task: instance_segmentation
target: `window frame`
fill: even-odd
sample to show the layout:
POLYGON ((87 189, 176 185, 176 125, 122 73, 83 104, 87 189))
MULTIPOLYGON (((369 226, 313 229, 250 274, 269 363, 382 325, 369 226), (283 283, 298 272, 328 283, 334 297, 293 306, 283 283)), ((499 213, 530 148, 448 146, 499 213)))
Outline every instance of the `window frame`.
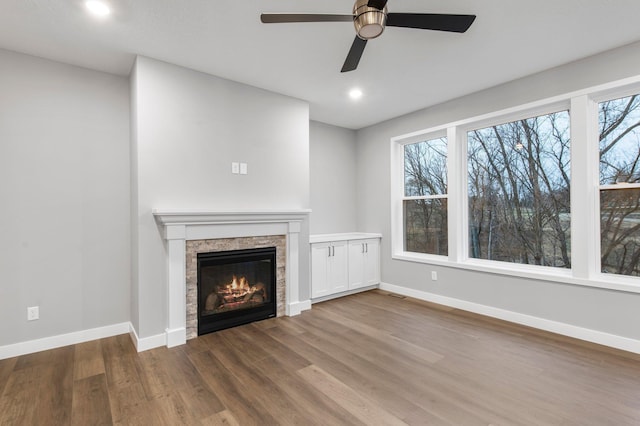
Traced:
MULTIPOLYGON (((445 134, 440 136, 432 136, 428 138, 423 138, 418 142, 411 142, 403 143, 402 146, 404 154, 403 159, 403 195, 401 201, 403 204, 402 211, 403 209, 403 236, 402 234, 403 250, 406 245, 406 232, 404 220, 405 219, 404 202, 407 201, 424 200, 447 199, 447 216, 449 209, 448 203, 449 195, 449 184, 448 180, 449 176, 449 166, 448 162, 449 156, 449 142, 445 134), (427 143, 434 141, 441 140, 444 139, 447 147, 446 162, 446 169, 447 173, 446 180, 447 192, 445 193, 434 194, 418 196, 407 196, 406 191, 406 146, 421 143, 427 143)), ((447 254, 445 255, 433 253, 423 253, 431 256, 448 257, 448 242, 447 244, 447 254)), ((447 241, 448 239, 448 228, 447 231, 447 241)))
POLYGON ((408 261, 432 265, 568 284, 640 293, 640 277, 601 273, 600 268, 600 212, 598 103, 604 101, 640 93, 640 75, 634 77, 600 85, 429 128, 391 138, 391 260, 408 261), (572 267, 567 269, 554 267, 510 263, 469 257, 468 247, 467 136, 468 131, 547 114, 568 110, 570 118, 571 230, 571 251, 572 267), (448 154, 447 162, 448 182, 448 256, 432 255, 403 251, 402 203, 399 196, 404 194, 404 145, 440 137, 447 136, 448 154), (583 232, 590 228, 594 232, 583 232))
POLYGON ((602 190, 640 189, 640 183, 633 183, 622 185, 604 185, 600 184, 599 132, 599 104, 606 101, 618 99, 640 94, 640 82, 618 86, 597 91, 590 94, 589 98, 591 113, 589 117, 588 125, 593 133, 592 143, 595 157, 593 161, 594 172, 594 178, 596 186, 594 195, 595 201, 595 210, 598 213, 593 227, 595 231, 593 245, 597 255, 591 275, 594 279, 602 281, 615 283, 623 285, 630 284, 640 286, 640 276, 636 277, 628 275, 601 272, 601 253, 602 249, 601 244, 601 220, 602 214, 600 210, 600 196, 602 190))
MULTIPOLYGON (((447 259, 449 255, 444 255, 425 253, 409 252, 405 251, 404 209, 403 205, 404 201, 411 200, 434 199, 447 199, 447 210, 448 220, 450 219, 449 212, 451 209, 449 196, 451 185, 450 179, 451 175, 450 171, 451 167, 450 156, 451 143, 448 137, 446 129, 433 129, 427 132, 418 132, 406 135, 399 138, 394 138, 395 142, 392 145, 392 158, 396 157, 395 167, 398 171, 396 172, 392 171, 392 187, 396 189, 391 191, 395 196, 396 200, 392 205, 392 217, 396 218, 392 222, 392 244, 394 248, 393 252, 399 252, 406 256, 412 257, 417 256, 418 259, 429 260, 447 259), (436 194, 424 196, 405 196, 405 146, 413 144, 435 140, 441 138, 445 138, 447 142, 447 194, 436 194)), ((450 239, 449 228, 447 228, 448 237, 450 239)), ((450 243, 448 243, 448 251, 450 254, 450 243)))
MULTIPOLYGON (((556 273, 561 276, 565 276, 572 269, 526 264, 522 264, 493 260, 474 258, 469 255, 469 236, 468 232, 469 222, 468 189, 468 142, 467 135, 469 131, 506 124, 518 121, 563 111, 570 111, 570 105, 565 100, 536 106, 532 108, 524 108, 504 114, 499 114, 481 121, 470 122, 466 125, 458 126, 459 138, 457 142, 460 144, 461 161, 463 168, 460 172, 464 187, 462 194, 464 199, 462 209, 463 213, 462 222, 464 224, 462 252, 460 258, 469 265, 475 265, 524 272, 548 274, 556 273)), ((570 169, 571 182, 573 181, 572 174, 570 169)), ((574 145, 570 142, 570 147, 574 145)))

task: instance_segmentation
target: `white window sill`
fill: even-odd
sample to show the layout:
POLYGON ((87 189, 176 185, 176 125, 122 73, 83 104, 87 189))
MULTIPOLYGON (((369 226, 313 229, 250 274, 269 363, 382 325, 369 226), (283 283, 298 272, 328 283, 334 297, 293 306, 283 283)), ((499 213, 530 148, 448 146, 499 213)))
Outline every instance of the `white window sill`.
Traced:
POLYGON ((571 270, 558 268, 545 267, 530 265, 511 264, 504 262, 471 259, 460 262, 451 261, 445 256, 432 255, 407 252, 399 252, 392 255, 392 259, 397 260, 414 262, 447 267, 495 274, 575 285, 634 293, 640 293, 640 278, 599 273, 588 279, 574 277, 571 270))

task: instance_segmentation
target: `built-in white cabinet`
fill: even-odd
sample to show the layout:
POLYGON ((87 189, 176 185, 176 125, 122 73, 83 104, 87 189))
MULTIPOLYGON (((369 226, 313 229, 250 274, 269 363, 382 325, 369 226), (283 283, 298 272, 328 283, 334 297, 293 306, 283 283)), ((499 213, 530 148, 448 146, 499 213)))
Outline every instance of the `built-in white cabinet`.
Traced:
POLYGON ((311 299, 321 299, 332 295, 375 285, 380 282, 380 234, 358 233, 349 233, 347 234, 336 234, 312 235, 310 239, 311 243, 311 299))
POLYGON ((311 262, 312 298, 317 298, 348 290, 348 281, 349 277, 348 264, 348 245, 346 241, 330 242, 311 244, 311 262))

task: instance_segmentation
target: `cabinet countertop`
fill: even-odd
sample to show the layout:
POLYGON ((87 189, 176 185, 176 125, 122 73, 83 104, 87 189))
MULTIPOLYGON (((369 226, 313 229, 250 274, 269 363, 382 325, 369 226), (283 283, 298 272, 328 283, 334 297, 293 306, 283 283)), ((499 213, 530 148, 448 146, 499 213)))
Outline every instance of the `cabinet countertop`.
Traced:
POLYGON ((358 240, 376 238, 381 238, 383 234, 375 233, 352 232, 350 233, 318 234, 310 235, 310 243, 319 243, 339 241, 343 241, 358 240))

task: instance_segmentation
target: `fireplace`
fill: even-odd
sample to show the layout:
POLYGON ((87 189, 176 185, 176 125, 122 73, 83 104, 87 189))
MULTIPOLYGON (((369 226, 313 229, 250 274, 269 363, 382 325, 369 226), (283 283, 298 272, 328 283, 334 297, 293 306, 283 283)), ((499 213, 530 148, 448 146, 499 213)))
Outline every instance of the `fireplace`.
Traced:
POLYGON ((308 240, 308 231, 304 231, 302 224, 308 219, 309 210, 261 211, 164 210, 154 209, 153 213, 166 241, 167 257, 167 321, 165 333, 150 339, 133 338, 139 351, 167 344, 170 349, 198 336, 197 253, 215 252, 262 247, 277 247, 276 298, 277 316, 287 315, 292 316, 312 307, 309 299, 299 300, 301 251, 308 240))
POLYGON ((197 288, 198 336, 231 327, 276 316, 277 311, 276 300, 276 247, 258 248, 200 253, 197 254, 197 288))

